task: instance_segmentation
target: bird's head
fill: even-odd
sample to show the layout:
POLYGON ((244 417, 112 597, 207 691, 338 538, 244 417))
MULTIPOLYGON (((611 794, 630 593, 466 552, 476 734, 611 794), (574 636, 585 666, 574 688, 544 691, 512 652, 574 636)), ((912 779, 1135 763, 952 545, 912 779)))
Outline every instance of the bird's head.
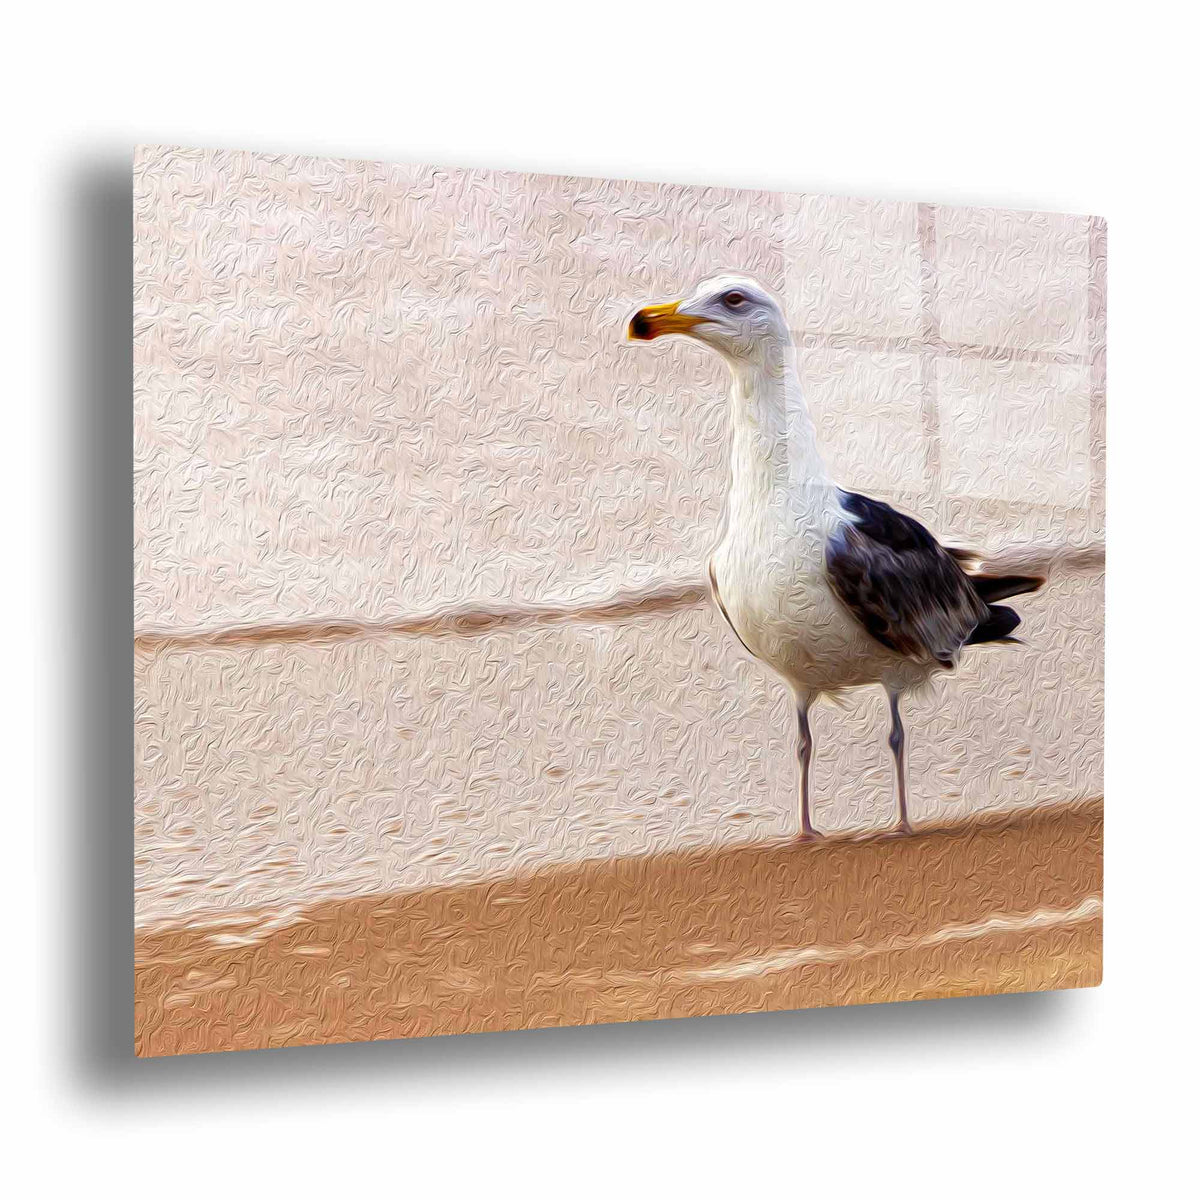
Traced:
POLYGON ((768 347, 788 344, 790 339, 784 314, 778 302, 762 285, 747 277, 724 275, 701 283, 690 296, 676 302, 649 306, 638 311, 629 323, 629 339, 647 341, 668 334, 682 334, 709 346, 734 365, 762 358, 768 347))

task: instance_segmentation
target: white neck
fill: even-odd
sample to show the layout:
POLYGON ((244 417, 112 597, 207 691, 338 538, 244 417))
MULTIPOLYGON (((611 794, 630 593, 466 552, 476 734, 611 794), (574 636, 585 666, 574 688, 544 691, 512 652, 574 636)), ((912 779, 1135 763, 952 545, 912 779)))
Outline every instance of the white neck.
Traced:
POLYGON ((815 429, 802 393, 795 362, 795 351, 789 339, 764 339, 762 350, 754 359, 728 360, 733 374, 732 401, 733 448, 731 458, 731 519, 737 520, 739 506, 767 507, 796 515, 824 506, 833 489, 818 448, 815 429))

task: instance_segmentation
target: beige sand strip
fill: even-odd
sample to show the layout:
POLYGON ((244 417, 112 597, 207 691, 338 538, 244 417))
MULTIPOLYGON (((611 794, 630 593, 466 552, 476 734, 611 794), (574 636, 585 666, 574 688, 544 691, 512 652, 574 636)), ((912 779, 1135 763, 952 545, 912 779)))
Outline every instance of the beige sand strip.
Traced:
POLYGON ((1029 931, 1077 924, 1098 917, 1102 911, 1102 898, 1095 894, 1068 910, 1040 910, 1024 915, 998 914, 977 922, 949 925, 928 935, 895 938, 872 945, 816 946, 785 952, 743 959, 723 964, 679 972, 682 978, 702 979, 734 979, 761 975, 813 963, 831 963, 899 951, 915 950, 953 942, 983 938, 993 934, 1029 931))
POLYGON ((214 926, 144 932, 136 942, 136 1046, 148 1055, 754 1011, 1094 985, 1101 976, 1101 804, 1097 803, 923 833, 907 839, 715 848, 569 865, 474 884, 321 903, 270 928, 241 927, 223 944, 213 944, 214 926))

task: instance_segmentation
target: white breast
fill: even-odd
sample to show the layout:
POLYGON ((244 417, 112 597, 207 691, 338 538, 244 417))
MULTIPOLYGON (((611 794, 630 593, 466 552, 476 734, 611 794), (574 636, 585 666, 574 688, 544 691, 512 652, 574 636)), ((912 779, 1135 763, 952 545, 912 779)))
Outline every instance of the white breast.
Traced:
POLYGON ((878 681, 895 666, 898 657, 870 637, 836 597, 825 574, 825 540, 842 518, 834 489, 812 489, 799 506, 794 491, 788 498, 761 496, 756 503, 737 503, 732 493, 728 523, 711 561, 712 574, 721 602, 735 631, 749 650, 776 670, 798 691, 827 692, 878 681))

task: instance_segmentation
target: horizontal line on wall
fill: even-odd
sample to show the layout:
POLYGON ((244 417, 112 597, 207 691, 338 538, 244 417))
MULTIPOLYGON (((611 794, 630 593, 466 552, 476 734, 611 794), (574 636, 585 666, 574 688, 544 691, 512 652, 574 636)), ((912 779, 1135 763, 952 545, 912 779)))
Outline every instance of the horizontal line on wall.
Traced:
POLYGON ((800 349, 826 348, 861 352, 918 353, 940 357, 1007 362, 1045 363, 1063 365, 1091 365, 1092 354, 1061 351, 1022 349, 992 345, 951 342, 936 336, 902 336, 890 337, 856 334, 842 334, 813 330, 800 330, 793 334, 800 349))
POLYGON ((606 600, 578 605, 515 605, 511 606, 463 605, 391 621, 369 622, 349 620, 328 620, 236 626, 193 632, 147 631, 135 636, 135 648, 144 649, 193 645, 214 646, 269 642, 326 641, 377 635, 402 636, 473 636, 501 629, 576 621, 617 621, 637 616, 669 613, 696 605, 707 596, 707 584, 698 582, 671 584, 621 592, 606 600))
MULTIPOLYGON (((297 642, 332 642, 372 636, 469 637, 506 629, 570 622, 619 621, 641 616, 665 615, 703 603, 708 598, 708 583, 698 580, 654 584, 645 588, 622 590, 606 599, 578 604, 504 606, 480 604, 451 606, 435 612, 376 622, 337 619, 238 625, 189 631, 147 629, 135 636, 136 650, 297 642)), ((1103 566, 1106 557, 1103 542, 1080 546, 1015 546, 981 564, 992 573, 1024 571, 1042 574, 1084 572, 1103 566)))

